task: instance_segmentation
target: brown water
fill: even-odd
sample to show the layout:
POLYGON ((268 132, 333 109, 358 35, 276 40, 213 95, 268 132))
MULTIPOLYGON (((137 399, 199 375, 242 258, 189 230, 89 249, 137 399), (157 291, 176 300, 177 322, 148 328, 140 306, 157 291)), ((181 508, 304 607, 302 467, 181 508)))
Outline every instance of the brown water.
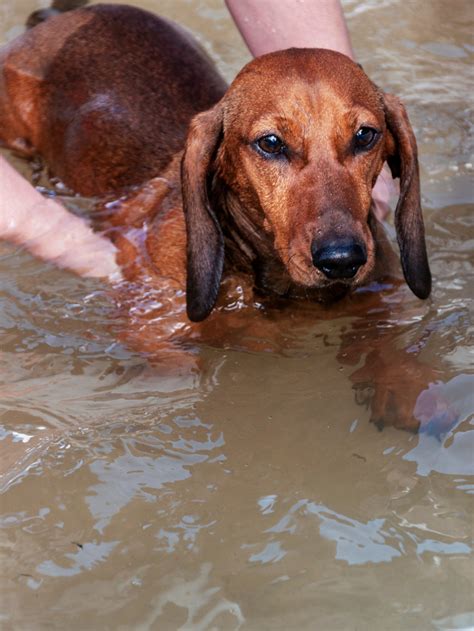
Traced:
MULTIPOLYGON (((471 0, 347 0, 344 4, 359 61, 378 84, 402 97, 409 110, 420 145, 423 197, 434 284, 433 300, 423 304, 407 296, 405 308, 388 324, 400 349, 424 339, 420 360, 436 370, 439 391, 457 420, 446 434, 414 434, 389 428, 379 433, 368 421, 368 410, 355 402, 349 377, 353 369, 339 364, 338 351, 342 333, 356 323, 364 336, 364 322, 344 317, 288 332, 284 351, 258 353, 202 348, 203 371, 188 377, 162 376, 141 356, 117 342, 109 326, 114 311, 103 285, 52 268, 5 244, 0 244, 1 408, 1 613, 1 629, 385 629, 474 629, 474 567, 472 562, 474 445, 472 356, 469 345, 469 310, 472 293, 472 139, 470 123, 473 5, 471 0)), ((137 4, 176 18, 194 30, 229 79, 248 57, 222 2, 215 0, 146 1, 137 4)), ((42 3, 31 0, 2 0, 0 7, 0 41, 18 35, 25 17, 42 3)))

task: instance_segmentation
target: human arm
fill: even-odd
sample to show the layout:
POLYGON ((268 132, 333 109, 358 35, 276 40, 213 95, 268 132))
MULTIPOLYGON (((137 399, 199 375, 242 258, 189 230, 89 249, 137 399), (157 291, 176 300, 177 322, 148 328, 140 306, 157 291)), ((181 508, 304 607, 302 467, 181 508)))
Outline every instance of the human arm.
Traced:
POLYGON ((120 275, 119 268, 115 260, 116 249, 109 240, 94 232, 85 220, 72 214, 55 199, 44 197, 8 163, 6 159, 0 155, 0 238, 26 247, 29 251, 43 260, 52 261, 61 267, 71 270, 83 276, 94 277, 116 277, 120 275))
POLYGON ((226 5, 251 53, 255 56, 292 47, 304 48, 306 47, 327 48, 341 52, 352 58, 354 57, 349 34, 339 0, 309 0, 305 2, 297 2, 293 0, 226 0, 226 5))

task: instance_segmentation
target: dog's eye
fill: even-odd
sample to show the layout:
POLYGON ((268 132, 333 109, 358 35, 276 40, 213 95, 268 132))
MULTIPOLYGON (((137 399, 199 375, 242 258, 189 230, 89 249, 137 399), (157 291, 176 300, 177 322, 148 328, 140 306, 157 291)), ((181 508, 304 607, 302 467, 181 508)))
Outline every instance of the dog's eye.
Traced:
POLYGON ((379 134, 378 130, 368 127, 361 127, 357 132, 355 136, 355 145, 356 149, 366 149, 371 147, 374 143, 379 134))
POLYGON ((285 153, 284 152, 286 148, 282 140, 278 136, 271 134, 266 136, 262 137, 256 141, 256 143, 259 149, 266 154, 270 154, 272 155, 285 153))

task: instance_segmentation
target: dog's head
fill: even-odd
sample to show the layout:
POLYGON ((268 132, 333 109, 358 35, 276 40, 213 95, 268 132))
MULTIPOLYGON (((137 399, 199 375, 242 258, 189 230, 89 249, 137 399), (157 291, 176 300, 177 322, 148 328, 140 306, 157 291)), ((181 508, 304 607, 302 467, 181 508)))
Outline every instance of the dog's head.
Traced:
POLYGON ((213 206, 219 198, 209 193, 217 179, 228 193, 242 243, 254 257, 272 257, 279 260, 292 282, 302 287, 316 289, 338 284, 355 287, 363 284, 374 268, 376 247, 372 230, 371 198, 373 185, 386 160, 395 177, 400 177, 400 194, 395 219, 403 269, 408 285, 420 299, 429 296, 431 280, 426 253, 420 197, 416 142, 404 108, 395 97, 381 93, 354 62, 342 54, 323 49, 291 49, 263 56, 251 62, 240 72, 221 101, 211 109, 196 116, 191 124, 182 165, 183 195, 187 229, 187 294, 188 314, 191 320, 200 321, 208 315, 216 301, 224 260, 224 239, 219 221, 220 209, 213 206))

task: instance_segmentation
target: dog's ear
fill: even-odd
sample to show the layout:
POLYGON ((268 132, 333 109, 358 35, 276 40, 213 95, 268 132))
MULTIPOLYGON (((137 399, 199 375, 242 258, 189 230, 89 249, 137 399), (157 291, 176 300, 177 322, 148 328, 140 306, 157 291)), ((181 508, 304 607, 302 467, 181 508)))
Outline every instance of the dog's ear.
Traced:
POLYGON ((421 207, 419 173, 416 140, 404 106, 394 95, 384 94, 384 100, 386 121, 389 133, 387 143, 387 161, 394 178, 400 178, 400 194, 395 213, 395 224, 401 256, 402 267, 407 284, 417 297, 424 299, 429 296, 431 289, 431 277, 426 250, 424 228, 421 207))
POLYGON ((223 106, 220 102, 211 109, 195 116, 190 125, 181 167, 182 173, 182 188, 187 237, 187 278, 186 287, 187 313, 190 320, 201 321, 208 316, 216 301, 223 269, 224 257, 224 238, 215 213, 210 204, 208 192, 211 176, 211 169, 222 134, 223 118, 223 106))

